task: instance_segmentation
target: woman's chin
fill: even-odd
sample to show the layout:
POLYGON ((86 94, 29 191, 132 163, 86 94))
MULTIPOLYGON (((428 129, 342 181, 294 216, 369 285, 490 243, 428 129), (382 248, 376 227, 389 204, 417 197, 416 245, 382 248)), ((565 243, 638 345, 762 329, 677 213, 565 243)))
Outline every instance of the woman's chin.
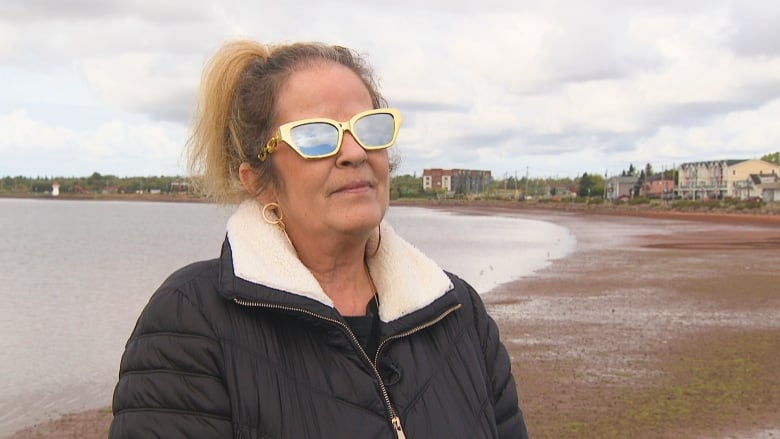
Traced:
POLYGON ((378 227, 382 220, 385 212, 376 209, 364 212, 356 209, 349 214, 344 220, 341 229, 349 233, 361 233, 372 232, 378 227))

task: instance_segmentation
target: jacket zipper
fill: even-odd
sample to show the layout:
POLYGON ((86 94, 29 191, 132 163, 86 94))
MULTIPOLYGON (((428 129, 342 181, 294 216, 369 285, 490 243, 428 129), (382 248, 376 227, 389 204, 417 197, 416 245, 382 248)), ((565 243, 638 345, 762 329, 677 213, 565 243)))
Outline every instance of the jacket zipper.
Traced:
POLYGON ((348 325, 338 320, 323 316, 305 309, 281 305, 234 298, 234 302, 240 305, 250 307, 258 307, 288 311, 299 312, 337 325, 344 329, 349 336, 352 342, 358 349, 364 358, 369 363, 376 378, 379 384, 386 407, 390 416, 390 421, 396 435, 396 439, 406 439, 400 419, 390 400, 389 394, 376 365, 378 362, 379 354, 382 348, 388 341, 398 339, 412 334, 435 324, 457 309, 461 307, 460 303, 446 310, 436 318, 428 322, 419 325, 406 331, 392 336, 385 339, 379 344, 374 363, 367 354, 348 325))

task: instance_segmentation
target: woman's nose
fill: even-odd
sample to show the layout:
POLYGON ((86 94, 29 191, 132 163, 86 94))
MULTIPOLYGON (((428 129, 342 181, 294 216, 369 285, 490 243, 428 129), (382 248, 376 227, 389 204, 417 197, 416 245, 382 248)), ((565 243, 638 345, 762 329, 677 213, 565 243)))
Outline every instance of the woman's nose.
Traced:
POLYGON ((342 143, 337 158, 337 164, 340 166, 357 166, 363 163, 367 160, 367 151, 361 147, 350 132, 346 131, 343 136, 342 143))

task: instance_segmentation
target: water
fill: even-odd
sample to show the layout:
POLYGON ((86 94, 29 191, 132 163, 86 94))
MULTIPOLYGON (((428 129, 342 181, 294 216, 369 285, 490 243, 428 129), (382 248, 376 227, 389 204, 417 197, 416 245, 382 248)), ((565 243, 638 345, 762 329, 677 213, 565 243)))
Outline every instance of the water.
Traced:
MULTIPOLYGON (((207 204, 0 199, 0 438, 22 427, 70 412, 109 406, 123 347, 141 310, 156 287, 174 270, 190 262, 217 257, 224 235, 224 226, 231 210, 207 204)), ((481 292, 538 269, 573 249, 574 239, 567 230, 549 223, 501 216, 488 217, 451 214, 419 208, 392 207, 387 217, 397 232, 449 270, 463 277, 481 292)))
POLYGON ((456 274, 466 280, 479 292, 484 293, 498 285, 531 273, 545 266, 552 260, 562 257, 573 249, 574 238, 567 229, 551 223, 505 216, 483 216, 465 215, 412 207, 392 207, 387 217, 398 233, 440 264, 443 268, 456 274))

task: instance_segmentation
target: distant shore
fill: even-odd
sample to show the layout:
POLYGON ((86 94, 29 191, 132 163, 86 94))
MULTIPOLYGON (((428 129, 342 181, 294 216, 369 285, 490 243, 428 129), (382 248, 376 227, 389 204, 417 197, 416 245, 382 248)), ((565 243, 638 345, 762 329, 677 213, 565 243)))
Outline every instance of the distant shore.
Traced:
MULTIPOLYGON (((680 438, 727 437, 738 439, 776 437, 780 432, 780 376, 776 375, 780 358, 780 272, 776 269, 780 250, 780 215, 773 212, 716 212, 657 210, 642 206, 589 205, 582 203, 541 203, 445 200, 441 201, 395 202, 391 204, 439 209, 473 215, 500 214, 547 221, 566 227, 577 237, 576 251, 537 273, 497 287, 484 296, 487 307, 499 325, 502 338, 510 354, 529 431, 534 438, 582 437, 680 438)), ((112 417, 109 408, 73 414, 16 432, 11 439, 54 438, 105 438, 112 417)))
POLYGON ((46 200, 56 201, 67 200, 90 201, 143 201, 166 202, 191 202, 195 203, 204 202, 208 202, 207 198, 195 196, 185 193, 167 193, 153 194, 149 193, 137 194, 106 194, 98 193, 76 194, 63 194, 56 196, 49 194, 28 194, 0 193, 0 199, 23 199, 46 200))
MULTIPOLYGON (((543 201, 479 200, 455 199, 403 199, 390 200, 390 205, 419 207, 439 209, 463 209, 505 212, 561 211, 588 214, 598 214, 698 220, 761 222, 773 223, 780 222, 780 202, 768 203, 758 208, 741 210, 713 207, 705 203, 696 207, 676 208, 671 205, 657 204, 643 204, 631 205, 626 203, 580 202, 541 200, 543 201)), ((5 198, 49 200, 125 201, 209 203, 206 198, 185 193, 135 194, 62 194, 58 196, 43 195, 0 193, 0 199, 5 198)))

